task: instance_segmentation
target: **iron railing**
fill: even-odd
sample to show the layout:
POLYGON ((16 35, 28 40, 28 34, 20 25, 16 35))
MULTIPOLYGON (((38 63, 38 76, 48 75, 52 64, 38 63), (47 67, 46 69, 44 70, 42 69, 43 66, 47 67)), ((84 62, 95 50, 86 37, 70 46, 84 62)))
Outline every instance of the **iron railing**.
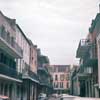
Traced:
POLYGON ((16 69, 12 68, 9 68, 11 67, 5 64, 0 61, 0 74, 2 74, 16 79, 22 79, 22 74, 17 72, 16 69))
POLYGON ((30 66, 29 65, 25 63, 25 68, 23 70, 23 78, 29 78, 29 77, 34 80, 34 81, 39 82, 39 76, 38 78, 37 74, 30 70, 30 66))
POLYGON ((79 44, 76 55, 77 58, 84 57, 84 56, 89 49, 92 45, 92 44, 89 40, 85 39, 81 39, 79 43, 79 44))

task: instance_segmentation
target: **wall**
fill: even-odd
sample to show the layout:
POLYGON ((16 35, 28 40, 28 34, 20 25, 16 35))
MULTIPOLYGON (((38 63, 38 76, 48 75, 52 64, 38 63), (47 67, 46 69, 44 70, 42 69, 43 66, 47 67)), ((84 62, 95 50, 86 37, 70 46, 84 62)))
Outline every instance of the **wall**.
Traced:
POLYGON ((98 77, 99 87, 100 89, 100 33, 98 37, 97 36, 97 40, 98 52, 98 77))
POLYGON ((18 71, 21 72, 22 72, 22 71, 25 67, 25 63, 29 65, 30 49, 30 46, 27 40, 23 34, 17 26, 16 27, 16 41, 21 48, 22 48, 23 52, 23 57, 21 61, 19 58, 18 63, 18 71))
POLYGON ((30 65, 31 71, 32 71, 36 73, 37 73, 37 47, 33 45, 31 45, 30 52, 30 65))
MULTIPOLYGON (((11 34, 9 35, 15 37, 16 33, 15 32, 12 28, 9 22, 10 20, 9 21, 6 19, 7 18, 3 16, 1 12, 0 13, 0 26, 4 25, 3 26, 5 27, 6 31, 7 31, 11 34)), ((13 20, 12 18, 11 20, 13 20)), ((13 27, 14 27, 14 26, 13 25, 13 27)))

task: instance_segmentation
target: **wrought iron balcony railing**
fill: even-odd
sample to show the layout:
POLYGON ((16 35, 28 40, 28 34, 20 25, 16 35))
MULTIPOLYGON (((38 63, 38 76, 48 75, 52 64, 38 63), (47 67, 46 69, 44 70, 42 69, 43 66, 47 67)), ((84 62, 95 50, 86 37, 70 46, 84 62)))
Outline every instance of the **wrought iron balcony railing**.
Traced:
POLYGON ((15 70, 17 69, 9 68, 11 67, 5 64, 1 61, 0 62, 0 74, 10 77, 16 79, 20 79, 21 80, 22 79, 22 75, 15 70))
POLYGON ((91 42, 90 41, 86 39, 81 39, 83 40, 80 40, 79 44, 76 55, 77 58, 84 57, 84 56, 91 46, 91 42))
POLYGON ((39 83, 39 79, 37 75, 37 74, 30 70, 30 66, 29 65, 25 63, 25 68, 23 70, 23 77, 21 78, 26 79, 31 79, 31 80, 36 82, 39 83))

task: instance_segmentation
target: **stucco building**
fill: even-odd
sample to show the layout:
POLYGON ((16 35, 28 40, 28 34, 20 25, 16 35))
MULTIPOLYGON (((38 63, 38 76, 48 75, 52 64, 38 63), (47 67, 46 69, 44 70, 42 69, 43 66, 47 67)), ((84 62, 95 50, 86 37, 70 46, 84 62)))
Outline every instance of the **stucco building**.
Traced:
POLYGON ((16 20, 14 19, 9 18, 2 14, 2 12, 0 12, 0 94, 3 95, 7 96, 11 99, 9 100, 37 100, 37 85, 39 85, 39 80, 37 74, 37 46, 32 43, 32 41, 28 39, 18 24, 16 24, 16 20))
POLYGON ((49 65, 51 66, 53 70, 52 74, 53 80, 53 84, 54 92, 59 94, 64 93, 69 93, 70 83, 70 65, 49 65))
POLYGON ((21 48, 16 41, 16 37, 15 24, 15 19, 11 19, 3 15, 1 11, 0 13, 0 93, 1 95, 5 95, 11 98, 9 99, 12 100, 21 100, 18 98, 21 98, 21 92, 19 95, 18 91, 17 93, 18 89, 17 87, 21 87, 19 88, 21 89, 22 80, 21 75, 22 74, 18 73, 17 68, 17 64, 16 60, 19 59, 21 59, 23 55, 23 52, 21 48))
POLYGON ((99 79, 100 74, 99 69, 100 69, 99 67, 100 63, 99 65, 100 62, 99 59, 100 61, 99 56, 99 46, 100 42, 99 44, 100 27, 100 13, 98 13, 95 18, 94 20, 93 18, 91 25, 89 29, 89 32, 86 38, 87 39, 84 39, 80 40, 80 42, 77 50, 76 57, 79 58, 80 58, 80 67, 79 71, 76 76, 77 76, 77 81, 79 81, 80 85, 80 90, 79 94, 80 96, 89 97, 99 97, 100 95, 99 89, 100 87, 99 82, 100 84, 99 79))
POLYGON ((13 19, 6 17, 1 11, 0 14, 0 95, 8 96, 10 99, 11 100, 37 100, 40 92, 44 92, 48 94, 50 94, 49 89, 53 88, 52 87, 51 80, 51 76, 48 69, 49 64, 49 60, 47 56, 41 55, 41 54, 39 51, 41 50, 37 48, 37 45, 34 45, 32 41, 28 38, 18 24, 17 24, 15 19, 13 19))
POLYGON ((32 43, 32 41, 27 38, 22 30, 19 26, 19 25, 16 24, 16 42, 19 44, 23 51, 23 57, 22 59, 18 59, 17 62, 17 64, 18 72, 22 73, 23 85, 24 83, 22 92, 23 94, 23 99, 26 100, 34 100, 32 99, 36 100, 37 98, 37 86, 39 83, 39 82, 38 78, 36 74, 37 74, 37 46, 32 43))

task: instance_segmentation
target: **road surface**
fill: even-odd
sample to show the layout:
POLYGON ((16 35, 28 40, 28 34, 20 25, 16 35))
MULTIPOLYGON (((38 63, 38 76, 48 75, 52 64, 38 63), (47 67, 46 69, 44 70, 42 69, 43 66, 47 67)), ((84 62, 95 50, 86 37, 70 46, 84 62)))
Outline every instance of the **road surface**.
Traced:
POLYGON ((65 96, 67 97, 63 97, 63 99, 60 98, 62 97, 53 98, 55 97, 50 97, 48 100, 100 100, 100 98, 85 98, 79 97, 75 97, 65 96))

